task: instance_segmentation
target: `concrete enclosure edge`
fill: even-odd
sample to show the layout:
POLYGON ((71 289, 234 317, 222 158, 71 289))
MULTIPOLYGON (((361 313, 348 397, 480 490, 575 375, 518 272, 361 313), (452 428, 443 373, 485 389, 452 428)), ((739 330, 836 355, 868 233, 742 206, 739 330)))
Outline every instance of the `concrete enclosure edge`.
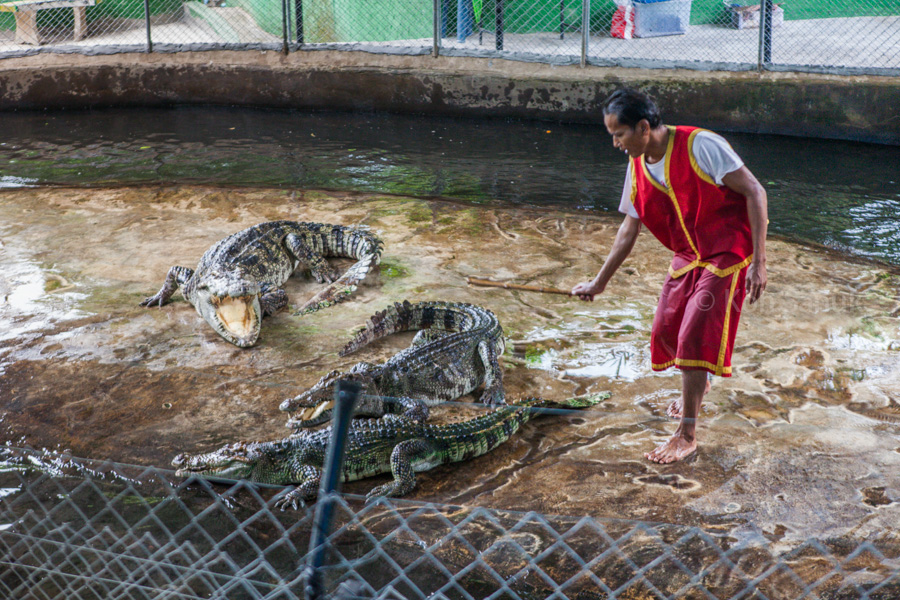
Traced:
POLYGON ((603 124, 599 109, 607 94, 620 85, 636 86, 656 96, 667 123, 688 123, 723 130, 900 144, 900 77, 844 76, 795 73, 719 72, 560 66, 480 58, 380 55, 361 52, 315 51, 284 54, 273 51, 216 51, 170 54, 129 53, 98 56, 44 53, 0 60, 0 110, 82 109, 118 106, 218 105, 526 118, 603 124))

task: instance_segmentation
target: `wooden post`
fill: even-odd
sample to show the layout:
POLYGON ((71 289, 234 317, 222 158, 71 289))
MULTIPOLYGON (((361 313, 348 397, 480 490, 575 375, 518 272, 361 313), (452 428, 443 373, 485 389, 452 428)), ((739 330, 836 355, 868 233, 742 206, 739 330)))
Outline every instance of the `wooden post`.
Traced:
POLYGON ((15 42, 21 44, 28 44, 37 45, 40 43, 38 30, 36 20, 36 15, 37 11, 25 10, 18 10, 15 14, 16 29, 15 36, 15 42))
POLYGON ((73 7, 74 17, 74 40, 77 41, 81 40, 85 36, 86 28, 86 7, 82 6, 73 7))

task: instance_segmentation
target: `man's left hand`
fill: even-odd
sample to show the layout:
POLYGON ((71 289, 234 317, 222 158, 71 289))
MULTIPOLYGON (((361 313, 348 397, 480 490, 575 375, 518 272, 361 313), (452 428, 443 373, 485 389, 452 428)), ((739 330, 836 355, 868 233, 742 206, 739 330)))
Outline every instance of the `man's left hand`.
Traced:
POLYGON ((748 268, 746 276, 746 287, 749 304, 753 304, 759 299, 766 287, 767 283, 767 271, 764 263, 751 262, 748 268))

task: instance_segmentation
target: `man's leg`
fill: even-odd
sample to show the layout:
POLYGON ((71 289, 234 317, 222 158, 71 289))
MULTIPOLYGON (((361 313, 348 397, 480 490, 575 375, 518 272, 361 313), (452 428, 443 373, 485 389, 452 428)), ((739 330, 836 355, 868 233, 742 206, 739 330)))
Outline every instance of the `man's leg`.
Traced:
POLYGON ((694 452, 697 447, 696 434, 696 424, 702 402, 708 383, 707 372, 703 370, 682 370, 682 388, 683 411, 680 424, 671 438, 651 452, 645 454, 645 458, 658 463, 665 464, 682 460, 694 452))
MULTIPOLYGON (((666 413, 670 418, 680 420, 683 415, 683 394, 668 405, 666 413)), ((711 388, 712 374, 707 372, 707 381, 703 395, 708 394, 711 388)))

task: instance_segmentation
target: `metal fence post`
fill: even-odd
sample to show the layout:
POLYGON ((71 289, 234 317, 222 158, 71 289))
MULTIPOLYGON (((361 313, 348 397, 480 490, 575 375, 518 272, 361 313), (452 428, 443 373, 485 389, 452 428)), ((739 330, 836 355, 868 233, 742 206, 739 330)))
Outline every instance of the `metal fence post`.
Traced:
POLYGON ((303 10, 303 0, 295 0, 296 4, 296 39, 298 44, 301 45, 304 43, 304 33, 303 10))
POLYGON ((353 410, 362 387, 358 383, 349 381, 340 381, 335 392, 335 403, 333 417, 332 434, 319 491, 310 542, 310 561, 306 571, 305 596, 306 600, 319 600, 325 597, 322 588, 321 570, 325 554, 325 541, 330 530, 333 513, 333 493, 339 492, 341 471, 344 463, 346 441, 353 410))
POLYGON ((560 0, 560 7, 559 5, 560 13, 560 22, 559 26, 560 40, 564 40, 566 22, 565 21, 565 0, 560 0))
POLYGON ((589 48, 590 22, 590 0, 582 0, 582 36, 581 59, 581 66, 582 68, 586 67, 589 48))
POLYGON ((760 25, 759 50, 759 63, 758 67, 760 71, 764 70, 771 62, 772 36, 772 20, 773 4, 772 0, 762 0, 761 4, 760 25))
POLYGON ((433 0, 433 45, 432 54, 436 59, 439 55, 440 44, 442 33, 442 22, 443 16, 441 7, 442 5, 442 0, 433 0))
POLYGON ((504 34, 503 30, 504 26, 503 19, 503 7, 504 3, 503 0, 495 0, 495 41, 496 39, 495 47, 497 51, 502 51, 504 43, 504 34))
POLYGON ((147 52, 150 53, 153 51, 152 44, 150 14, 149 0, 144 0, 144 10, 145 22, 147 37, 147 52))
POLYGON ((289 0, 282 0, 282 28, 283 48, 283 52, 286 56, 289 52, 288 21, 289 17, 289 0))

